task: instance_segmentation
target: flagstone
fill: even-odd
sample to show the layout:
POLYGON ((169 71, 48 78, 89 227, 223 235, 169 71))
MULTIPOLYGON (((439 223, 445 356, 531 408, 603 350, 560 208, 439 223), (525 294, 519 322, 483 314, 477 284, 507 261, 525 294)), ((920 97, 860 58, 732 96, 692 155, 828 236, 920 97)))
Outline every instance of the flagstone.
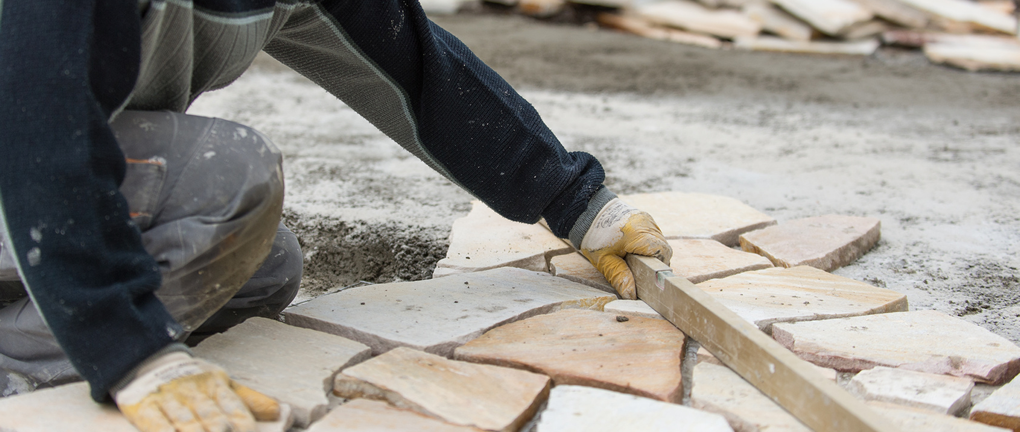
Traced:
POLYGON ((638 317, 620 319, 618 314, 583 310, 564 310, 555 313, 537 316, 493 329, 476 339, 456 349, 454 357, 459 360, 505 366, 540 372, 551 377, 556 385, 581 385, 601 388, 671 402, 678 402, 682 396, 681 374, 680 367, 684 335, 668 321, 638 317))
POLYGON ((979 422, 1015 430, 1020 430, 1020 378, 1013 378, 1012 381, 994 392, 971 409, 970 419, 979 422))
POLYGON ((934 310, 892 313, 821 321, 775 324, 772 332, 773 338, 808 362, 842 371, 860 371, 883 366, 969 378, 977 382, 1000 384, 1012 379, 1020 369, 1020 348, 1008 340, 972 323, 934 310))
MULTIPOLYGON (((98 404, 91 399, 88 383, 81 382, 62 386, 37 390, 33 392, 4 398, 0 398, 0 432, 65 432, 72 430, 79 432, 138 432, 112 403, 98 404)), ((257 432, 283 432, 289 429, 292 424, 290 409, 286 404, 281 404, 281 418, 274 422, 257 422, 257 432)))
POLYGON ((345 370, 337 375, 333 393, 339 397, 384 400, 397 408, 409 409, 451 423, 495 431, 516 431, 531 417, 548 397, 550 381, 548 377, 530 372, 496 366, 456 361, 423 352, 401 347, 345 370))
POLYGON ((329 403, 327 396, 332 388, 334 377, 341 369, 368 359, 371 350, 365 345, 338 336, 288 325, 277 321, 256 317, 251 318, 223 333, 211 336, 192 349, 195 355, 208 360, 225 368, 237 382, 275 398, 291 406, 294 412, 295 424, 300 427, 305 427, 326 414, 329 403))
POLYGON ((712 239, 729 246, 738 245, 738 235, 776 224, 774 219, 733 198, 699 193, 662 192, 656 193, 625 195, 620 196, 620 200, 651 214, 667 239, 691 238, 712 239))
POLYGON ((611 391, 582 386, 558 385, 551 392, 548 405, 537 424, 535 432, 607 432, 630 431, 653 432, 733 432, 731 428, 722 416, 678 405, 611 391))
POLYGON ((691 395, 691 403, 693 408, 720 414, 725 417, 734 430, 740 432, 764 431, 811 432, 811 430, 768 397, 727 367, 705 362, 697 364, 694 370, 694 383, 691 395))
POLYGON ((809 321, 881 313, 904 311, 908 309, 906 295, 890 290, 876 287, 851 279, 835 275, 807 266, 791 268, 773 268, 743 273, 721 279, 710 280, 696 285, 701 289, 745 319, 755 324, 764 331, 769 332, 775 323, 809 321))
POLYGON ((970 379, 941 375, 931 374, 903 369, 890 368, 879 366, 872 369, 860 372, 848 383, 847 390, 864 400, 886 402, 926 409, 943 414, 955 415, 970 406, 970 394, 975 385, 970 379))
POLYGON ((365 399, 357 399, 346 403, 333 410, 323 418, 308 428, 306 432, 396 432, 405 431, 428 432, 482 432, 482 429, 466 426, 450 424, 416 412, 393 407, 384 402, 365 399))
POLYGON ((458 273, 474 272, 501 267, 514 267, 543 272, 547 271, 548 259, 553 256, 573 252, 573 248, 554 235, 546 228, 539 224, 526 224, 508 220, 479 201, 473 201, 473 207, 467 216, 453 222, 449 238, 450 244, 446 257, 438 262, 434 277, 445 276, 458 273))
POLYGON ((372 348, 374 356, 399 346, 405 346, 449 357, 455 348, 494 327, 528 317, 567 308, 580 308, 600 310, 617 296, 546 274, 512 268, 502 268, 480 272, 462 274, 431 280, 362 286, 323 296, 285 310, 284 316, 288 324, 318 330, 348 338, 365 344, 372 348))
POLYGON ((872 401, 867 404, 873 411, 887 419, 891 425, 904 432, 1008 432, 1009 430, 959 418, 948 415, 936 413, 925 409, 909 407, 883 402, 872 401))
POLYGON ((617 294, 607 279, 584 256, 577 252, 561 255, 551 258, 549 268, 549 272, 555 276, 596 288, 600 290, 614 294, 617 294))
POLYGON ((740 235, 740 244, 743 250, 765 256, 777 266, 788 267, 807 265, 828 271, 850 264, 872 248, 880 239, 880 220, 873 218, 832 215, 793 220, 785 223, 740 235))
POLYGON ((640 300, 617 300, 607 303, 602 311, 628 317, 639 317, 655 319, 665 319, 645 302, 640 300))

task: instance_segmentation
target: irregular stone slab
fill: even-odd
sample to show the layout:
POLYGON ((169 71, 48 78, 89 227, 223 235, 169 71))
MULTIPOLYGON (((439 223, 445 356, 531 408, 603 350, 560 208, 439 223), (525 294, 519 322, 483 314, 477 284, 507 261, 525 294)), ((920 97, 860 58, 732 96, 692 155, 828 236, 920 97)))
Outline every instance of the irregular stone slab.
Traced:
POLYGON ((338 375, 333 392, 339 397, 384 400, 399 408, 410 409, 451 423, 495 431, 516 431, 532 416, 548 396, 550 380, 546 376, 514 369, 455 361, 434 355, 406 348, 398 348, 345 370, 338 375))
POLYGON ((678 405, 605 390, 581 386, 559 385, 552 390, 547 408, 543 412, 536 426, 536 432, 616 432, 620 431, 665 432, 733 432, 731 428, 722 416, 678 405))
POLYGON ((811 430, 764 394, 727 367, 705 362, 698 364, 694 370, 694 384, 691 396, 691 403, 693 408, 720 414, 725 417, 734 430, 740 432, 769 431, 800 432, 811 432, 811 430))
POLYGON ((889 420, 891 425, 904 432, 1007 432, 1010 430, 991 426, 947 415, 935 413, 925 409, 907 407, 889 403, 872 401, 867 403, 873 411, 889 420))
POLYGON ((679 28, 695 32, 726 38, 733 38, 739 36, 755 36, 761 31, 761 25, 736 11, 728 10, 711 10, 691 1, 681 0, 666 0, 652 3, 642 2, 633 9, 637 15, 653 23, 679 28))
POLYGON ((678 402, 682 395, 680 366, 684 335, 668 321, 637 317, 618 319, 618 314, 581 310, 564 310, 552 314, 537 316, 490 330, 480 337, 456 349, 454 357, 460 360, 519 368, 539 372, 551 377, 556 385, 581 385, 601 388, 671 402, 678 402))
POLYGON ((986 29, 993 29, 1007 34, 1014 35, 1017 28, 1017 22, 1016 18, 1007 14, 984 8, 973 2, 962 0, 898 0, 899 2, 916 8, 947 20, 971 24, 986 29))
POLYGON ((1000 384, 1014 377, 1020 368, 1020 348, 1008 340, 974 324, 931 310, 882 314, 860 317, 774 325, 772 335, 779 342, 802 358, 818 365, 844 371, 862 371, 879 365, 930 373, 964 377, 981 383, 1000 384))
POLYGON ((503 268, 475 273, 469 273, 431 280, 364 286, 318 297, 306 303, 286 309, 283 313, 288 324, 322 331, 365 343, 377 355, 399 346, 405 346, 449 357, 455 348, 496 326, 532 316, 567 308, 582 308, 600 310, 617 296, 546 274, 512 268, 503 268))
POLYGON ((793 15, 803 20, 827 35, 838 36, 847 28, 857 23, 867 21, 873 18, 872 12, 851 0, 771 0, 778 5, 793 15))
POLYGON ((616 300, 607 304, 604 308, 604 312, 631 317, 639 317, 655 319, 665 319, 662 316, 643 301, 639 300, 616 300))
POLYGON ((428 432, 482 432, 478 428, 456 425, 440 421, 413 411, 395 408, 383 402, 364 399, 356 399, 340 406, 312 425, 306 432, 394 432, 405 431, 428 432))
MULTIPOLYGON (((98 404, 91 400, 88 383, 81 382, 0 399, 0 432, 64 432, 71 430, 78 432, 138 432, 113 404, 98 404)), ((285 432, 292 426, 291 409, 285 404, 281 404, 281 415, 279 420, 274 422, 257 422, 257 432, 285 432)))
MULTIPOLYGON (((756 254, 734 250, 714 240, 696 239, 667 240, 673 251, 673 258, 670 265, 676 275, 683 277, 696 284, 711 279, 721 278, 748 271, 758 270, 772 267, 772 263, 766 258, 756 254)), ((612 287, 602 274, 579 253, 553 257, 550 264, 550 273, 577 282, 612 292, 612 287)))
POLYGON ((619 30, 647 38, 697 46, 706 48, 717 49, 722 47, 722 42, 714 37, 655 25, 643 18, 631 15, 619 15, 607 12, 597 13, 596 20, 601 26, 619 30))
POLYGON ((296 425, 305 427, 326 414, 329 402, 327 396, 332 387, 334 377, 341 369, 368 359, 371 351, 366 345, 326 333, 291 326, 277 321, 255 317, 222 333, 211 336, 193 349, 195 355, 224 367, 236 381, 292 406, 296 425))
POLYGON ((725 278, 706 281, 697 286, 745 319, 755 324, 765 332, 770 332, 774 323, 807 321, 881 313, 904 311, 908 309, 906 296, 894 291, 877 287, 810 267, 801 266, 792 268, 775 268, 743 273, 725 278))
POLYGON ((1014 378, 1010 383, 995 391, 988 397, 974 406, 971 411, 969 419, 991 425, 1020 431, 1020 379, 1014 378))
POLYGON ((850 264, 872 248, 880 239, 880 220, 873 218, 833 215, 793 220, 776 226, 740 235, 740 244, 743 250, 765 256, 777 266, 788 267, 806 265, 829 271, 850 264))
POLYGON ((812 27, 782 11, 766 3, 759 3, 755 2, 743 6, 743 13, 753 20, 762 25, 763 29, 770 32, 778 35, 788 40, 803 41, 809 41, 814 31, 812 27))
POLYGON ((526 224, 511 221, 498 214, 479 201, 473 201, 472 211, 463 218, 454 221, 449 238, 450 246, 446 257, 438 262, 434 277, 444 276, 458 273, 473 272, 502 267, 514 267, 537 271, 546 271, 548 258, 557 255, 573 252, 573 248, 554 235, 546 228, 538 224, 526 224))
POLYGON ((970 394, 975 384, 968 379, 879 366, 859 373, 848 383, 847 390, 864 400, 886 402, 918 408, 926 409, 943 414, 955 415, 970 405, 970 394))
POLYGON ((776 224, 774 219, 733 198, 699 193, 664 192, 656 193, 627 195, 619 196, 622 201, 651 214, 667 239, 691 238, 712 239, 729 246, 737 245, 739 235, 751 231, 776 224))

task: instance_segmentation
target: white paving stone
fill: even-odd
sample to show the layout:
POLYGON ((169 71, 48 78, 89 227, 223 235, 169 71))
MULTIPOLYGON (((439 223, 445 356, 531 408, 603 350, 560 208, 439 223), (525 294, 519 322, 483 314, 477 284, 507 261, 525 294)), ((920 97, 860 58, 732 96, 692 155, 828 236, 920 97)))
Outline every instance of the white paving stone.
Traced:
POLYGON ((695 367, 692 394, 692 407, 703 410, 720 414, 725 417, 733 429, 739 432, 768 431, 801 432, 812 432, 810 429, 769 398, 728 368, 703 361, 695 367))
POLYGON ((937 375, 903 369, 888 368, 880 366, 858 373, 848 384, 846 389, 863 400, 886 402, 926 409, 943 414, 955 415, 970 405, 970 395, 975 383, 968 379, 943 375, 937 375))
POLYGON ((545 227, 539 224, 526 224, 511 221, 501 216, 479 201, 474 201, 471 212, 463 218, 454 221, 449 238, 450 244, 446 257, 438 262, 434 277, 446 276, 459 273, 473 272, 502 267, 514 267, 543 272, 547 270, 548 259, 554 256, 573 252, 573 248, 554 235, 545 227))
POLYGON ((494 327, 532 316, 568 308, 602 310, 605 304, 616 299, 615 295, 546 274, 514 268, 501 268, 481 272, 460 274, 432 280, 363 286, 324 296, 286 310, 284 314, 287 324, 324 331, 364 343, 377 355, 399 346, 405 346, 449 357, 454 349, 494 327))
POLYGON ((988 384, 1001 384, 1014 377, 1020 367, 1020 348, 1008 340, 974 324, 936 311, 913 311, 848 318, 774 325, 772 335, 776 340, 802 358, 818 365, 844 371, 862 371, 878 366, 895 367, 923 372, 963 377, 988 384))
POLYGON ((621 431, 636 432, 732 432, 731 428, 722 416, 678 405, 611 391, 581 386, 561 385, 552 389, 548 404, 536 426, 536 432, 617 432, 621 431))
MULTIPOLYGON (((98 404, 91 400, 88 383, 81 382, 0 399, 0 432, 138 432, 119 411, 114 404, 98 404)), ((258 432, 283 432, 289 429, 292 424, 289 407, 284 404, 281 408, 281 418, 275 422, 257 422, 258 432)))
POLYGON ((193 349, 195 355, 213 362, 225 368, 236 381, 292 406, 296 425, 304 427, 326 414, 329 402, 327 396, 332 387, 334 377, 340 370, 369 358, 370 350, 367 346, 344 338, 316 331, 290 326, 276 321, 263 318, 252 318, 224 333, 215 335, 205 340, 193 349))
POLYGON ((973 407, 970 414, 970 419, 984 423, 1020 431, 1020 378, 1014 378, 1011 382, 996 391, 973 407))
POLYGON ((659 319, 664 319, 662 316, 643 301, 639 300, 615 300, 605 305, 604 311, 630 317, 641 317, 659 319))
POLYGON ((739 234, 763 228, 776 223, 774 219, 733 198, 699 193, 663 192, 655 193, 624 195, 620 196, 621 200, 650 214, 654 219, 667 239, 691 238, 700 239, 712 239, 729 246, 737 246, 739 234))
POLYGON ((465 426, 449 424, 413 411, 393 407, 384 402, 365 399, 356 399, 344 404, 333 410, 323 418, 308 428, 306 432, 399 432, 403 431, 426 432, 482 432, 482 429, 465 426))

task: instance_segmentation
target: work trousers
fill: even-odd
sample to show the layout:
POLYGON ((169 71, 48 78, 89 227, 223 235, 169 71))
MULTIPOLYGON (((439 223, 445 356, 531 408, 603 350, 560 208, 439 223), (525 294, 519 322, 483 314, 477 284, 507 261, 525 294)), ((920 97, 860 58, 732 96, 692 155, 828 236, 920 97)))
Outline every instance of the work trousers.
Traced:
MULTIPOLYGON (((144 247, 158 261, 164 282, 156 294, 189 333, 192 341, 227 329, 253 316, 275 317, 296 297, 302 270, 302 255, 296 237, 280 222, 283 197, 282 156, 268 138, 251 128, 228 121, 170 112, 123 111, 111 125, 128 162, 127 176, 120 189, 128 201, 131 217, 141 230, 144 247)), ((31 378, 33 386, 53 386, 81 379, 57 343, 20 281, 5 238, 0 239, 0 368, 31 378)))

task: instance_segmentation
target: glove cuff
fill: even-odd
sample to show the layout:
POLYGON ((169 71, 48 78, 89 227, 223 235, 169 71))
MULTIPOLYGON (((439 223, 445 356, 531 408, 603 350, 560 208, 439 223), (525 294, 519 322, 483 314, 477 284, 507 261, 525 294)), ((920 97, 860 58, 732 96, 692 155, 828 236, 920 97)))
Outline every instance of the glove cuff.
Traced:
POLYGON ((146 368, 154 361, 163 357, 164 355, 175 352, 184 352, 190 356, 194 356, 190 349, 183 343, 176 342, 170 344, 154 353, 148 358, 131 369, 127 374, 114 384, 109 393, 111 397, 115 397, 119 391, 123 390, 128 385, 135 380, 141 371, 146 368))
POLYGON ((586 210, 578 217, 569 233, 569 240, 574 247, 579 250, 583 239, 596 217, 606 204, 618 197, 605 186, 602 186, 589 200, 586 210))

